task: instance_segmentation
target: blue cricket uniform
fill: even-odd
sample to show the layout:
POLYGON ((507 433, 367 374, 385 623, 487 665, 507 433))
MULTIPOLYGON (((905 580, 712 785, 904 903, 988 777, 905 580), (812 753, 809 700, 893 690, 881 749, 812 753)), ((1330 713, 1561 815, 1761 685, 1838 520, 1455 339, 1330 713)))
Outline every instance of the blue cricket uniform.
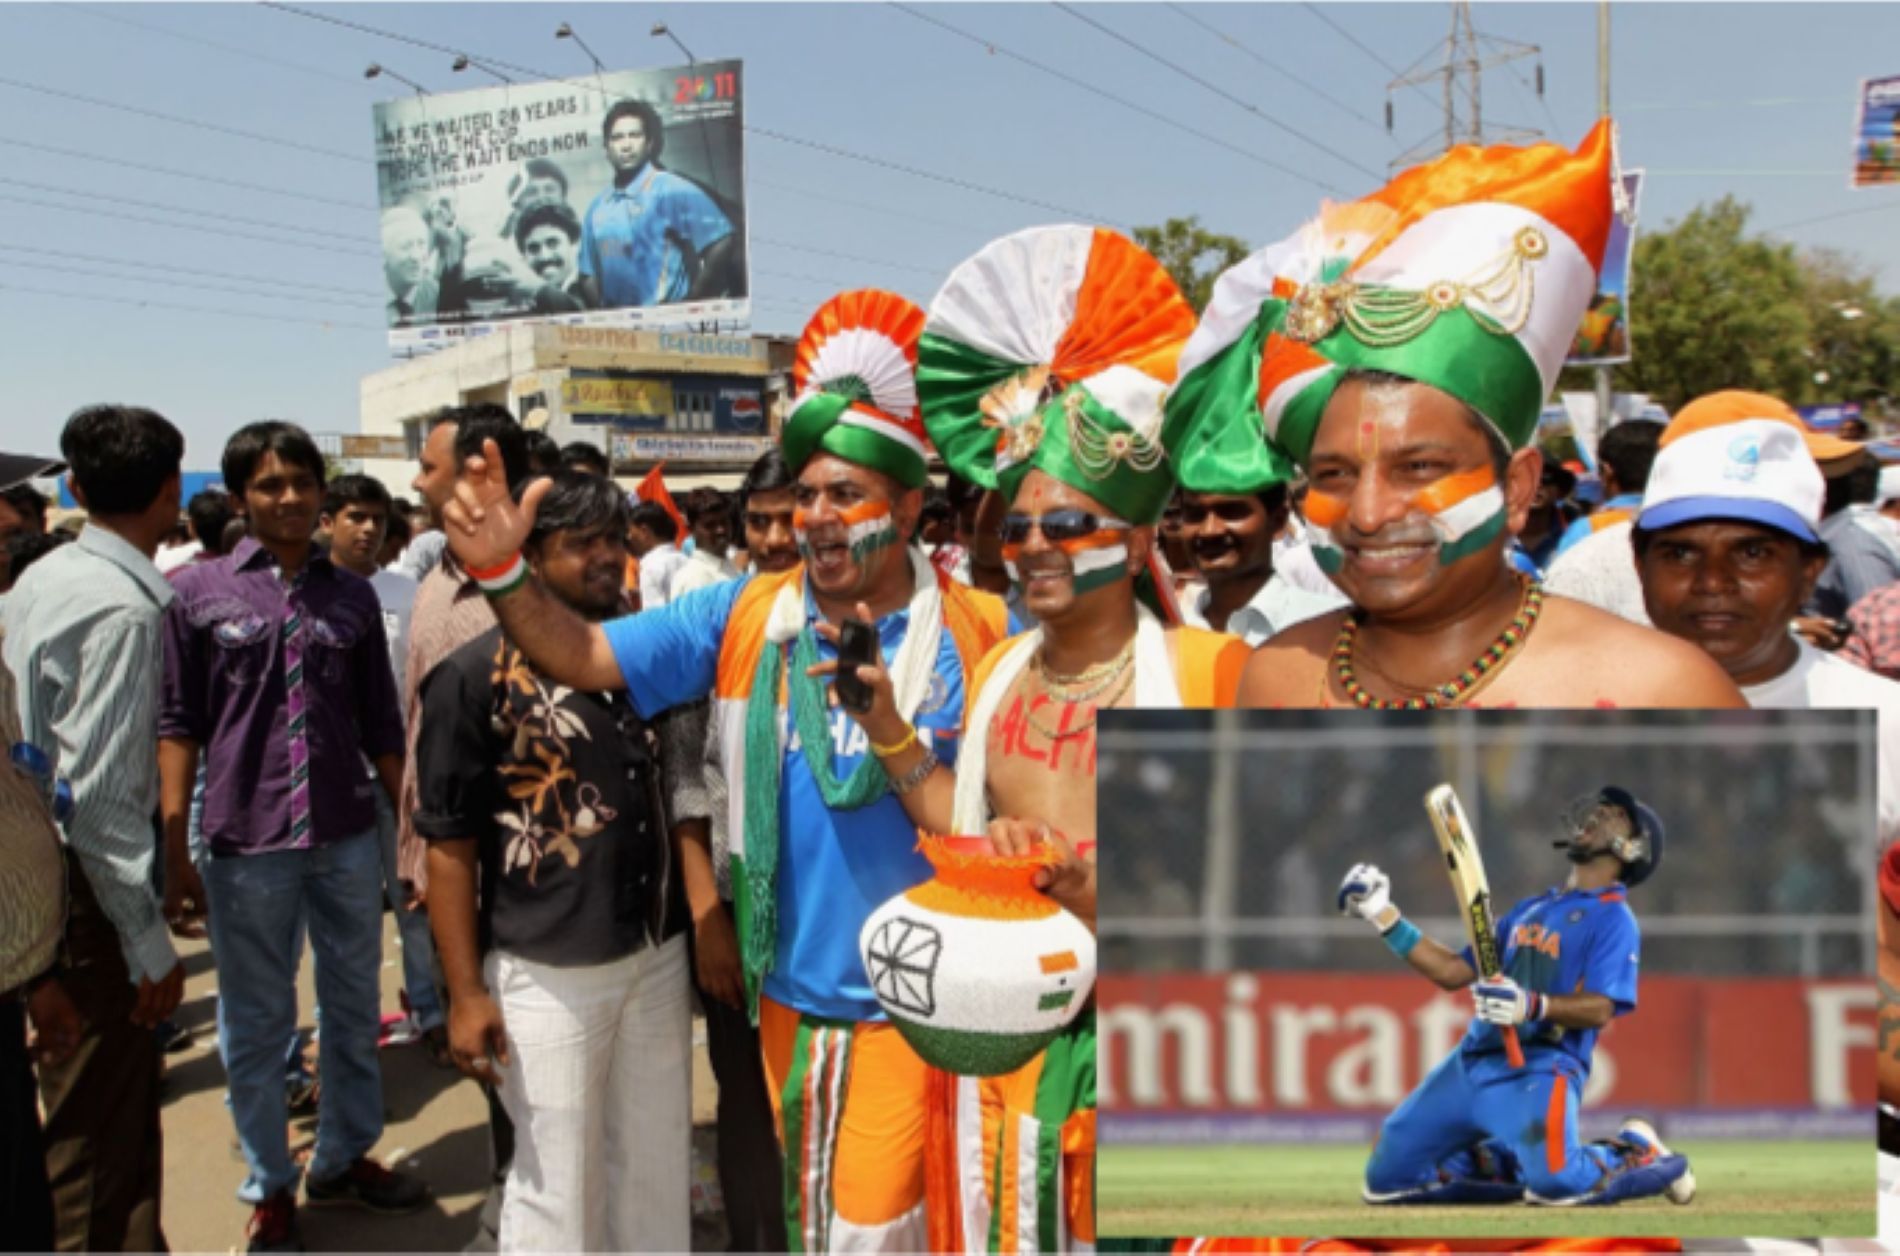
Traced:
MULTIPOLYGON (((1618 1160, 1613 1150, 1583 1145, 1578 1136, 1578 1106, 1589 1072, 1598 1033, 1535 1020, 1516 1027, 1527 1063, 1521 1072, 1510 1066, 1499 1028, 1474 1018, 1460 1044, 1384 1122, 1366 1172, 1367 1190, 1373 1196, 1391 1195, 1440 1181, 1440 1165, 1487 1139, 1514 1152, 1526 1188, 1547 1200, 1587 1193, 1618 1160)), ((1618 1017, 1636 1008, 1641 933, 1620 884, 1601 890, 1552 890, 1517 904, 1498 925, 1505 973, 1524 990, 1553 995, 1595 994, 1610 998, 1618 1017)), ((1469 947, 1463 957, 1476 967, 1469 947)))
POLYGON ((609 186, 592 200, 583 218, 578 267, 580 275, 596 279, 604 308, 646 307, 683 301, 691 288, 681 241, 699 253, 732 234, 732 223, 708 194, 693 182, 649 163, 626 187, 609 186))

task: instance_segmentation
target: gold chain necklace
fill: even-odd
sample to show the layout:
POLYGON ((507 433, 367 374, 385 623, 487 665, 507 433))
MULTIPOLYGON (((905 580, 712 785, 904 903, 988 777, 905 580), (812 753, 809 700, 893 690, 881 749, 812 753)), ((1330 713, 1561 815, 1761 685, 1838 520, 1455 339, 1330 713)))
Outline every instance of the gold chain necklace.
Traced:
POLYGON ((1112 660, 1090 666, 1077 673, 1064 675, 1053 672, 1048 668, 1045 655, 1039 648, 1036 657, 1037 668, 1044 690, 1054 699, 1070 703, 1089 701, 1104 692, 1128 671, 1133 662, 1134 642, 1133 638, 1112 660))
MULTIPOLYGON (((1105 700, 1092 706, 1089 717, 1085 723, 1065 729, 1050 729, 1041 724, 1035 716, 1032 703, 1025 706, 1025 719, 1033 731, 1039 734, 1053 744, 1080 736, 1094 730, 1102 707, 1111 707, 1124 696, 1133 682, 1133 673, 1130 669, 1121 677, 1121 682, 1105 700)), ((1082 703, 1064 700, 1061 705, 1072 708, 1082 703)))

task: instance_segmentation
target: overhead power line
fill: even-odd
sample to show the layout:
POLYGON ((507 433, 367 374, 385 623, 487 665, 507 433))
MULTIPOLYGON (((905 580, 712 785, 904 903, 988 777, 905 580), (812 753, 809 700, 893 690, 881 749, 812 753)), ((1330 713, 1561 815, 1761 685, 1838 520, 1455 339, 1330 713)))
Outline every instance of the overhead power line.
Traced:
POLYGON ((141 21, 110 11, 96 4, 67 2, 60 5, 66 11, 122 25, 184 42, 193 43, 243 58, 353 85, 361 81, 358 76, 341 74, 327 69, 308 65, 255 50, 232 45, 141 21))
POLYGON ((934 276, 947 275, 947 268, 943 269, 834 251, 754 234, 750 241, 836 259, 911 271, 934 276))
POLYGON ((893 2, 892 7, 910 16, 981 47, 990 53, 1003 56, 1028 66, 1040 73, 1054 78, 1122 107, 1246 158, 1323 189, 1328 186, 1304 172, 1287 166, 1129 100, 1123 95, 1107 91, 1093 84, 957 27, 905 4, 893 2))
POLYGON ((1784 233, 1795 229, 1845 218, 1875 213, 1893 213, 1900 212, 1900 201, 1889 201, 1875 205, 1862 207, 1793 221, 1764 229, 1764 233, 1784 233))
POLYGON ((1188 7, 1177 3, 1169 3, 1167 7, 1186 20, 1198 26, 1257 63, 1287 78, 1353 118, 1377 129, 1383 129, 1377 121, 1359 112, 1320 88, 1247 46, 1231 35, 1208 22, 1188 7))
POLYGON ((279 278, 236 274, 210 270, 200 267, 156 262, 143 258, 126 258, 0 243, 0 252, 16 253, 127 267, 140 270, 169 272, 233 280, 267 286, 360 297, 364 291, 361 286, 347 287, 306 283, 279 278))
MULTIPOLYGON (((1039 200, 1013 191, 923 169, 833 145, 747 124, 742 129, 747 133, 993 197, 1059 213, 1085 221, 1099 221, 1121 226, 1095 213, 1039 200)), ((570 82, 582 89, 606 94, 604 89, 583 79, 571 79, 542 69, 458 49, 273 0, 260 0, 260 7, 439 52, 468 56, 473 60, 535 78, 570 82)))
MULTIPOLYGON (((1055 7, 1118 42, 1251 114, 1302 143, 1376 180, 1383 181, 1383 176, 1332 148, 1314 140, 1297 129, 1266 113, 1258 107, 1162 56, 1140 43, 1082 13, 1062 0, 1055 0, 1055 7)), ((1321 183, 1322 187, 1335 191, 1340 190, 1321 183)))
POLYGON ((301 318, 255 311, 243 311, 137 298, 109 297, 37 288, 0 279, 0 293, 17 293, 53 299, 78 301, 140 309, 153 308, 237 318, 247 321, 261 320, 327 328, 357 328, 384 332, 387 325, 343 320, 301 318))
POLYGON ((380 257, 379 251, 346 248, 309 241, 266 236, 225 227, 173 222, 130 213, 115 205, 69 205, 32 198, 0 194, 0 202, 12 203, 57 210, 63 213, 77 213, 106 217, 122 222, 137 222, 180 230, 216 235, 222 238, 238 238, 267 243, 278 247, 299 248, 360 257, 380 257))
MULTIPOLYGON (((137 203, 140 208, 188 215, 203 218, 261 227, 293 234, 360 242, 363 238, 361 233, 336 232, 289 223, 224 214, 194 206, 179 205, 141 197, 137 203)), ((106 194, 94 190, 39 183, 0 176, 0 185, 70 196, 95 198, 106 194)))
POLYGON ((70 263, 37 262, 29 260, 8 260, 8 268, 52 271, 57 273, 124 282, 148 284, 222 292, 265 300, 292 301, 308 304, 345 306, 359 310, 381 308, 379 300, 359 298, 351 300, 298 293, 261 291, 250 288, 171 276, 160 276, 74 265, 70 263))
MULTIPOLYGON (((1301 6, 1395 78, 1403 78, 1409 71, 1401 71, 1360 41, 1347 30, 1335 22, 1314 4, 1304 2, 1301 6)), ((1429 96, 1419 84, 1407 84, 1429 101, 1429 96)))
POLYGON ((375 164, 371 158, 285 138, 161 112, 1 76, 0 86, 31 92, 183 126, 267 143, 280 148, 288 148, 361 164, 375 164))
POLYGON ((0 145, 14 147, 112 166, 118 169, 133 170, 239 189, 369 213, 377 212, 376 206, 215 176, 129 160, 124 158, 49 145, 0 135, 0 145))

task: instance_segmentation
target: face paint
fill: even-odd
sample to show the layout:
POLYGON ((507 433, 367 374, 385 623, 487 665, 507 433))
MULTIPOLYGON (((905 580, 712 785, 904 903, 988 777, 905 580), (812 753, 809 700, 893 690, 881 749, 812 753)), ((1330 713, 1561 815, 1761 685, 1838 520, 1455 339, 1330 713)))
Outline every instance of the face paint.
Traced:
MULTIPOLYGON (((845 527, 846 539, 852 561, 861 566, 873 552, 898 543, 898 533, 889 502, 871 501, 837 512, 837 518, 845 527)), ((812 560, 812 551, 807 532, 807 513, 802 509, 795 509, 793 517, 794 536, 801 558, 808 563, 812 560)))
MULTIPOLYGON (((1426 515, 1439 542, 1438 563, 1446 567, 1484 548, 1500 533, 1505 521, 1506 503, 1489 466, 1440 478, 1411 497, 1409 505, 1426 515)), ((1315 560, 1325 573, 1339 572, 1345 557, 1334 536, 1334 529, 1348 517, 1348 500, 1308 490, 1303 513, 1313 529, 1312 546, 1315 560)))
POLYGON ((1344 499, 1309 489, 1303 507, 1303 515, 1311 526, 1311 547, 1316 562, 1327 575, 1336 574, 1343 565, 1344 556, 1334 537, 1333 529, 1348 516, 1349 503, 1344 499))
MULTIPOLYGON (((1078 597, 1113 583, 1127 574, 1128 551, 1124 531, 1105 529, 1085 537, 1050 543, 1070 559, 1074 594, 1078 597)), ((1020 588, 1025 584, 1018 565, 1024 548, 1019 544, 1005 544, 1002 548, 1005 565, 1012 582, 1020 588)))
POLYGON ((1495 539, 1504 526, 1506 511, 1505 497, 1497 486, 1492 468, 1488 466, 1444 477, 1413 496, 1412 504, 1427 514, 1440 542, 1438 558, 1441 566, 1448 566, 1482 549, 1495 539))

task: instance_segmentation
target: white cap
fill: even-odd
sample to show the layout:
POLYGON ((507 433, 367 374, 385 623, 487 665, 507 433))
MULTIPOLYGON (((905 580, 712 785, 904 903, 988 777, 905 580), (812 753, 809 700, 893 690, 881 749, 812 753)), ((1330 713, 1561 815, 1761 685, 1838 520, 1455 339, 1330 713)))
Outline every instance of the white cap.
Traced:
POLYGON ((1900 498, 1900 465, 1884 466, 1880 472, 1877 502, 1882 505, 1890 501, 1900 498))
POLYGON ((1766 524, 1810 543, 1818 542, 1817 526, 1821 518, 1825 492, 1824 478, 1796 427, 1774 419, 1750 419, 1687 433, 1661 448, 1655 459, 1637 526, 1647 532, 1708 519, 1736 519, 1766 524))

